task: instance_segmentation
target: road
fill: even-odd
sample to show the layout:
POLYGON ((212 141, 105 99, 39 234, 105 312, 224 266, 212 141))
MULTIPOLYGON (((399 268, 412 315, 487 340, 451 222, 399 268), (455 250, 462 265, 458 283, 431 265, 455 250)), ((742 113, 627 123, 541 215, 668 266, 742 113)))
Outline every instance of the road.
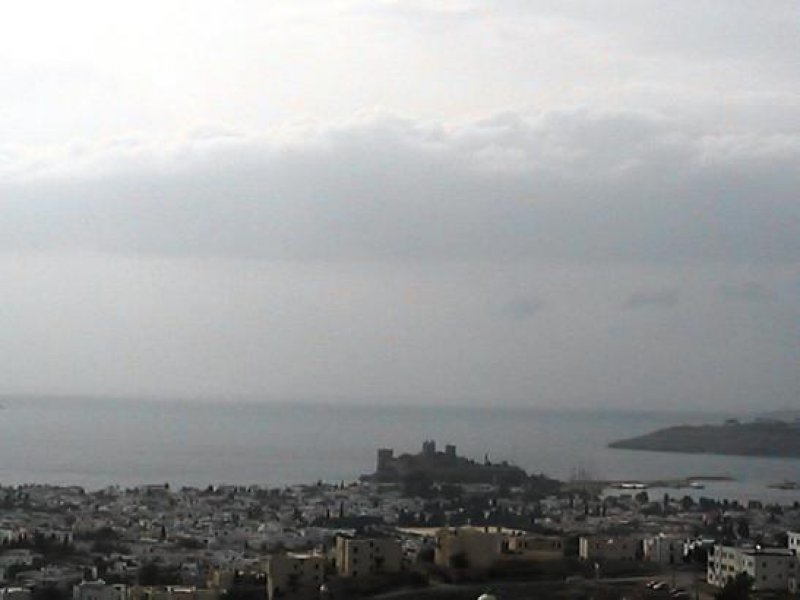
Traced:
POLYGON ((596 579, 590 578, 568 583, 563 579, 539 580, 514 582, 508 581, 493 581, 478 583, 452 584, 440 583, 423 588, 396 590, 373 596, 373 600, 401 600, 410 599, 453 600, 465 598, 475 598, 488 589, 496 590, 499 598, 521 598, 526 596, 528 592, 541 592, 547 590, 556 593, 572 588, 576 589, 594 585, 618 585, 623 586, 639 584, 643 587, 646 582, 653 580, 663 581, 671 587, 681 588, 688 591, 692 600, 713 600, 713 596, 698 589, 695 584, 698 580, 702 581, 702 573, 694 571, 676 571, 655 575, 628 577, 602 578, 596 579), (698 596, 694 595, 697 590, 698 596))

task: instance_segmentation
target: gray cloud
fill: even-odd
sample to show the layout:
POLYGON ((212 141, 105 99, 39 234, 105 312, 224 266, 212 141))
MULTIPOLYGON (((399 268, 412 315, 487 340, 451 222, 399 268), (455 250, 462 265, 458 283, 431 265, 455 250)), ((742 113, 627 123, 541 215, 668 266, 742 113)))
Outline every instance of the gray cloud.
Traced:
POLYGON ((661 290, 640 291, 632 294, 624 304, 625 309, 638 309, 651 307, 658 308, 671 308, 677 305, 680 299, 679 291, 674 289, 663 289, 661 290))
POLYGON ((150 1, 86 12, 51 2, 53 18, 43 22, 39 10, 19 3, 13 19, 0 24, 0 191, 0 344, 4 389, 14 392, 336 398, 379 400, 510 402, 547 405, 688 406, 751 407, 754 400, 787 404, 797 400, 799 349, 797 277, 800 260, 800 94, 795 2, 666 2, 547 0, 432 0, 241 2, 235 10, 207 0, 175 7, 150 1))
POLYGON ((718 291, 724 298, 733 300, 758 303, 775 300, 777 295, 774 292, 758 282, 752 282, 737 284, 724 284, 719 286, 718 291))
POLYGON ((800 137, 789 135, 715 135, 698 129, 690 120, 639 112, 560 111, 529 115, 510 113, 451 129, 388 116, 375 117, 336 127, 297 133, 286 142, 207 131, 163 150, 143 139, 131 139, 44 156, 11 155, 4 164, 0 193, 4 218, 0 228, 0 248, 7 251, 52 249, 177 256, 232 256, 273 259, 501 259, 552 258, 573 260, 779 262, 800 260, 800 205, 794 195, 800 184, 800 137))
POLYGON ((517 321, 524 321, 538 314, 543 310, 545 306, 543 302, 537 299, 531 298, 517 298, 507 303, 502 309, 501 314, 507 318, 517 321))

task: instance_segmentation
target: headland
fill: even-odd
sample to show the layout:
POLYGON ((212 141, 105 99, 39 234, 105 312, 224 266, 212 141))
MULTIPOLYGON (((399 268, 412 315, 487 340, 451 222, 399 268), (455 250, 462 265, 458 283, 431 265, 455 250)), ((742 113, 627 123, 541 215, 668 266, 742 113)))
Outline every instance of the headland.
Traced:
POLYGON ((741 422, 732 418, 721 424, 692 425, 682 425, 665 428, 641 436, 610 442, 609 448, 685 453, 800 458, 800 423, 768 419, 761 419, 751 422, 741 422))

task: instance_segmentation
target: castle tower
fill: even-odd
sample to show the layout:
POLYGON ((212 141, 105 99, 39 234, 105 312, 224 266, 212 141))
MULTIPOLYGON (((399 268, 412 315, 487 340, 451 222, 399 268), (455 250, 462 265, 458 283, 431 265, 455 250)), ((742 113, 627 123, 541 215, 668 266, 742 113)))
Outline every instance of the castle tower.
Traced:
POLYGON ((392 463, 394 459, 393 454, 393 449, 383 448, 377 449, 377 466, 376 473, 384 473, 391 469, 392 463))
POLYGON ((423 455, 427 456, 431 456, 435 455, 436 451, 436 442, 433 440, 427 440, 423 442, 422 451, 423 455))

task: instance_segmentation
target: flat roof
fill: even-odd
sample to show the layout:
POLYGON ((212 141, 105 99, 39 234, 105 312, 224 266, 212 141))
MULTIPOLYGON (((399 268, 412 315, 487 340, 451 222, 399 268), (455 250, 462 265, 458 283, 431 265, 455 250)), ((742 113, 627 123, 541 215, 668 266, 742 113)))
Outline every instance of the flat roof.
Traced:
POLYGON ((743 550, 743 553, 748 555, 755 556, 784 556, 788 557, 795 556, 795 552, 791 550, 782 548, 765 548, 761 549, 749 549, 743 550))

